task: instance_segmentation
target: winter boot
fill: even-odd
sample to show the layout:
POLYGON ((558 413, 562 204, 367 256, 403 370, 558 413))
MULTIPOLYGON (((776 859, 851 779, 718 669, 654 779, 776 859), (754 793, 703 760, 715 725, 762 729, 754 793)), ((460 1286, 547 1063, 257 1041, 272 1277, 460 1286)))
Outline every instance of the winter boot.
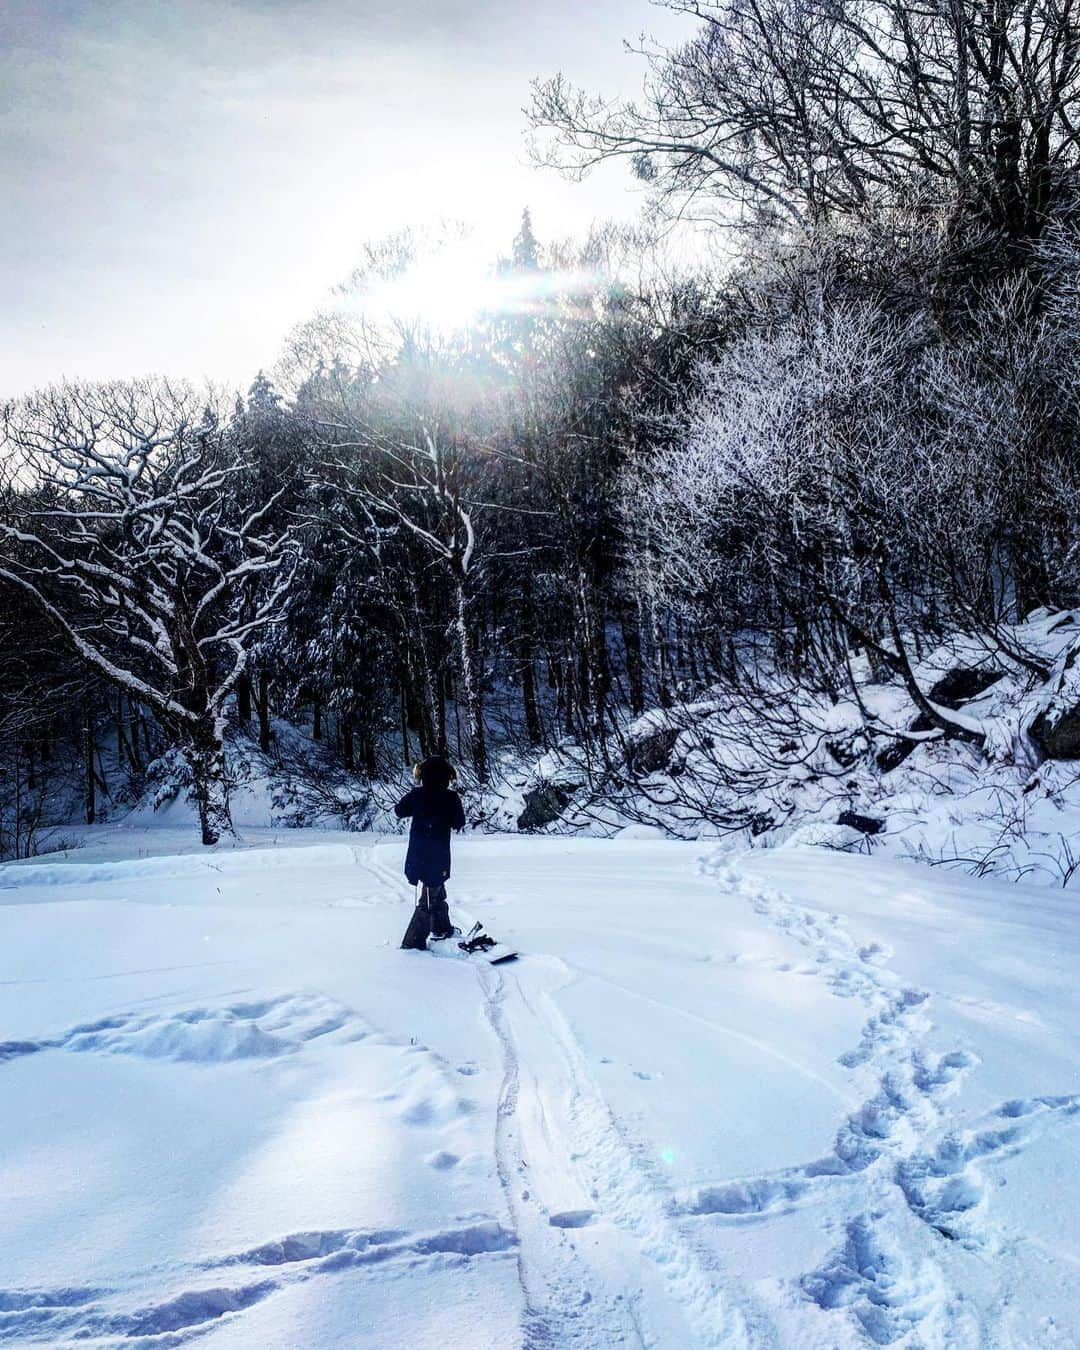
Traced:
POLYGON ((401 943, 401 949, 426 950, 428 937, 431 931, 431 912, 429 904, 427 887, 424 887, 401 943))
POLYGON ((433 938, 441 940, 454 936, 455 930, 450 919, 446 895, 446 889, 444 885, 426 888, 430 911, 431 934, 433 938))

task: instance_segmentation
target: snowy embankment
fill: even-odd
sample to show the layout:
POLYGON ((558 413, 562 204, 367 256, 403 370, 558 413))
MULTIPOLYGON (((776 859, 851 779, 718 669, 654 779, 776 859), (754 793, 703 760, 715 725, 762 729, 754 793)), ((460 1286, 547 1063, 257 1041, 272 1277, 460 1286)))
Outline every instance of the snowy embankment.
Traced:
POLYGON ((501 969, 396 949, 410 906, 398 838, 289 832, 286 843, 251 831, 248 850, 194 853, 188 833, 110 828, 90 832, 73 855, 0 868, 0 1196, 0 1343, 263 1347, 514 1346, 1073 1346, 1080 1342, 1080 1168, 1079 922, 1068 894, 952 877, 895 862, 794 849, 729 858, 700 843, 488 836, 460 844, 451 894, 456 918, 477 916, 526 955, 501 969))
POLYGON ((858 691, 829 696, 765 673, 747 690, 717 688, 695 702, 651 710, 628 722, 609 746, 609 769, 587 772, 580 750, 566 743, 530 765, 507 764, 502 798, 490 810, 489 821, 507 829, 522 826, 522 807, 550 807, 542 829, 613 836, 623 830, 698 839, 720 836, 756 849, 812 846, 920 862, 967 874, 1068 888, 1080 869, 1080 612, 1039 613, 1003 632, 1010 650, 1023 654, 1025 664, 975 638, 957 634, 926 654, 913 668, 917 683, 943 717, 980 739, 978 744, 951 736, 928 721, 898 677, 886 684, 874 683, 865 656, 850 662, 858 691))

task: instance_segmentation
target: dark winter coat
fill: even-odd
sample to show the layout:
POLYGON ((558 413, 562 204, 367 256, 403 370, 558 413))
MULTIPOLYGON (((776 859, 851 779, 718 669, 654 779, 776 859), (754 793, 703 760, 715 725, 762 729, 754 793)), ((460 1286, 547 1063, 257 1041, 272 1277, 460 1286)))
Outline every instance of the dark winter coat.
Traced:
POLYGON ((438 787, 428 784, 411 789, 396 805, 395 814, 400 819, 411 818, 412 822, 404 872, 410 883, 438 887, 449 877, 451 868, 450 837, 452 830, 462 830, 465 824, 463 805, 457 793, 445 787, 438 787))

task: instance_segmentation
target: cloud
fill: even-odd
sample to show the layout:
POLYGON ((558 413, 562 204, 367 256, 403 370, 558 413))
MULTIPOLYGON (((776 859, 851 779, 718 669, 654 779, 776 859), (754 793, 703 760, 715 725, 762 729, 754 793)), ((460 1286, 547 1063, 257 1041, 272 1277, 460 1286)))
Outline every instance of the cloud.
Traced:
POLYGON ((0 24, 0 170, 9 194, 0 222, 0 285, 5 293, 3 393, 65 373, 95 377, 153 368, 245 380, 255 368, 273 362, 280 339, 349 269, 358 241, 403 225, 451 216, 474 220, 494 240, 510 239, 522 206, 530 203, 540 232, 563 234, 602 214, 627 214, 634 208, 624 174, 576 189, 525 164, 521 135, 529 77, 565 65, 584 81, 608 89, 641 74, 620 50, 621 37, 655 12, 642 0, 534 5, 438 3, 414 6, 317 0, 229 4, 199 0, 67 3, 8 0, 0 24))

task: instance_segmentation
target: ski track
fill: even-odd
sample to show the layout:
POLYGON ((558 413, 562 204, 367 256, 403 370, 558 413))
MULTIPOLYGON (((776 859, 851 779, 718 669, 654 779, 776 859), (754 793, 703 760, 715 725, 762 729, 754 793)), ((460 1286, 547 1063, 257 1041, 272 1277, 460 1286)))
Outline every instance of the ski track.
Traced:
POLYGON ((980 1060, 969 1046, 935 1054, 921 1044, 933 1026, 926 1013, 931 994, 903 983, 885 967, 891 953, 882 943, 857 944, 838 917, 805 909, 743 876, 734 866, 703 861, 701 868, 747 900, 753 910, 810 951, 815 971, 835 996, 860 998, 869 1011, 857 1046, 839 1057, 840 1065, 871 1077, 872 1092, 841 1124, 826 1156, 778 1172, 699 1187, 675 1197, 679 1212, 716 1222, 746 1222, 824 1202, 827 1192, 842 1198, 847 1214, 842 1242, 798 1282, 802 1295, 825 1312, 843 1311, 869 1344, 890 1345, 914 1334, 912 1344, 973 1349, 987 1344, 989 1332, 948 1282, 944 1248, 993 1255, 1006 1245, 990 1219, 984 1164, 1019 1151, 1026 1142, 1056 1125, 1080 1117, 1080 1094, 1007 1100, 964 1129, 949 1122, 944 1104, 980 1060))
MULTIPOLYGON (((295 1233, 243 1252, 197 1263, 169 1272, 172 1288, 160 1298, 145 1303, 132 1289, 89 1287, 0 1290, 0 1343, 63 1345, 103 1344, 141 1347, 178 1345, 206 1333, 224 1317, 237 1315, 274 1294, 298 1283, 389 1263, 416 1268, 418 1277, 434 1263, 459 1267, 475 1259, 501 1259, 514 1252, 516 1236, 493 1218, 478 1216, 458 1227, 419 1233, 384 1230, 369 1231, 344 1229, 295 1233)), ((142 1272, 142 1283, 161 1278, 161 1272, 142 1272)), ((141 1281, 137 1273, 130 1284, 141 1281)))
MULTIPOLYGON (((489 966, 487 976, 478 971, 484 993, 488 1018, 503 1053, 503 1077, 498 1100, 495 1136, 496 1164, 514 1229, 518 1236, 518 1272, 523 1298, 521 1342, 525 1350, 538 1350, 542 1347, 614 1345, 627 1342, 630 1319, 614 1300, 595 1300, 588 1273, 571 1240, 553 1228, 535 1187, 542 1184, 544 1159, 522 1144, 521 1106, 523 1065, 507 1025, 505 1006, 509 977, 489 966)), ((530 1079, 538 1132, 549 1151, 554 1145, 540 1101, 535 1094, 536 1082, 530 1079)), ((531 1074, 527 1063, 523 1072, 531 1074)))
POLYGON ((576 977, 560 959, 535 957, 520 970, 480 972, 491 1024, 504 1049, 504 1078, 496 1131, 496 1150, 500 1174, 519 1241, 519 1270, 525 1302, 523 1344, 527 1347, 603 1347, 623 1344, 656 1347, 766 1347, 776 1342, 762 1310, 727 1278, 712 1255, 681 1227, 669 1192, 620 1128, 590 1072, 587 1060, 554 1000, 553 993, 576 977), (583 1202, 570 1208, 564 1202, 569 1185, 583 1202))
POLYGON ((376 854, 381 845, 376 844, 368 846, 349 846, 357 867, 373 875, 379 885, 385 889, 389 895, 398 897, 402 902, 406 899, 415 900, 415 889, 408 884, 400 871, 396 871, 376 860, 376 854))

